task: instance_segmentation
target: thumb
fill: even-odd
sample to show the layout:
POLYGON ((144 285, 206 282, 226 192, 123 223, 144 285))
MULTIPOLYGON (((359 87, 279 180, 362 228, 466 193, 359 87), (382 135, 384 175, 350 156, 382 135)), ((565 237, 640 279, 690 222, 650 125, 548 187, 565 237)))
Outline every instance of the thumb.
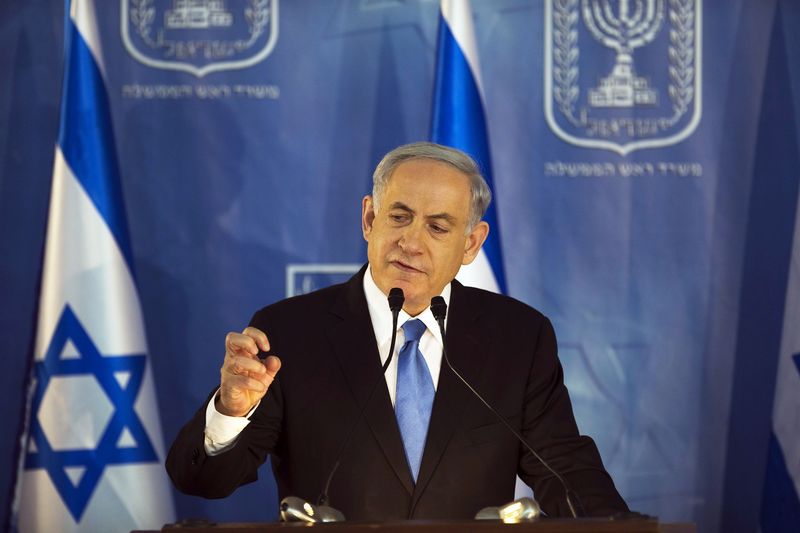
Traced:
POLYGON ((270 355, 272 356, 268 356, 264 362, 265 367, 268 375, 274 378, 276 374, 277 374, 281 367, 281 361, 278 357, 270 355))

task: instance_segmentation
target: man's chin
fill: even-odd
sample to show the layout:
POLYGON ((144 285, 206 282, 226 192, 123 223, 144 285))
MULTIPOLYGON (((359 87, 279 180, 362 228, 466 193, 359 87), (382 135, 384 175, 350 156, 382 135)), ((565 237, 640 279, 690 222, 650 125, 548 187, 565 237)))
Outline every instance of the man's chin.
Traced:
POLYGON ((426 296, 426 291, 417 286, 398 283, 399 288, 403 289, 405 301, 403 308, 409 315, 416 316, 427 308, 430 304, 430 298, 426 296))
POLYGON ((392 288, 399 288, 403 291, 405 302, 403 307, 407 312, 415 310, 422 306, 422 310, 429 305, 429 301, 427 302, 424 301, 423 293, 420 289, 418 285, 407 279, 393 279, 390 282, 386 292, 388 293, 392 288))
POLYGON ((413 280, 409 280, 404 278, 396 278, 391 280, 389 289, 397 287, 403 290, 404 296, 406 300, 413 298, 416 292, 417 284, 414 283, 413 280))
POLYGON ((406 291, 423 286, 425 284, 427 277, 424 273, 420 271, 403 269, 391 265, 385 273, 384 279, 389 288, 398 287, 406 291))

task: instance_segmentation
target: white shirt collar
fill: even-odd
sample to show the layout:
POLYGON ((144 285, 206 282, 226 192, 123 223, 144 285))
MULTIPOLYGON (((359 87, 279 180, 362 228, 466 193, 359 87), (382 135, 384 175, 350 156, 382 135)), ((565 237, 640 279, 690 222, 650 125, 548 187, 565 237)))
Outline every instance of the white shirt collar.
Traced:
MULTIPOLYGON (((375 333, 376 339, 379 346, 390 340, 392 333, 392 315, 387 302, 387 296, 377 287, 371 273, 371 266, 368 266, 364 276, 363 285, 369 312, 375 333)), ((419 319, 424 323, 439 345, 443 345, 440 329, 429 307, 428 306, 424 311, 415 317, 411 316, 402 309, 398 317, 398 330, 408 320, 414 318, 419 319)), ((451 291, 451 284, 448 283, 444 288, 441 295, 448 307, 451 291)), ((398 338, 399 345, 403 338, 398 338)))

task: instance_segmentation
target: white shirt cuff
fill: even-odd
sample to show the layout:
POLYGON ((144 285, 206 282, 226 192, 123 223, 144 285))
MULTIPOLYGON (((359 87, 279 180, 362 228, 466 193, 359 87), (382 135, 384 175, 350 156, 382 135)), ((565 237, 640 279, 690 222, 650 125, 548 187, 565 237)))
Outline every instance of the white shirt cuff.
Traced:
POLYGON ((234 446, 240 434, 247 426, 250 422, 250 418, 260 403, 259 401, 244 417, 227 416, 221 413, 215 408, 215 401, 219 393, 219 389, 208 403, 206 410, 206 422, 204 434, 204 447, 207 455, 212 456, 217 455, 226 451, 234 446))

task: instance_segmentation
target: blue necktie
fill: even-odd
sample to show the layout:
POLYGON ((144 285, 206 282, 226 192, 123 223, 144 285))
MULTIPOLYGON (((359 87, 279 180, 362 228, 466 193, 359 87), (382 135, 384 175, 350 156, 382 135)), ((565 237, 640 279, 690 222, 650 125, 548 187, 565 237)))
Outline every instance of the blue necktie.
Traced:
POLYGON ((398 424, 404 443, 407 458, 415 483, 419 472, 431 413, 435 391, 431 375, 426 362, 419 348, 419 341, 426 329, 425 323, 417 319, 407 321, 402 327, 405 337, 405 342, 399 353, 395 408, 398 424))

